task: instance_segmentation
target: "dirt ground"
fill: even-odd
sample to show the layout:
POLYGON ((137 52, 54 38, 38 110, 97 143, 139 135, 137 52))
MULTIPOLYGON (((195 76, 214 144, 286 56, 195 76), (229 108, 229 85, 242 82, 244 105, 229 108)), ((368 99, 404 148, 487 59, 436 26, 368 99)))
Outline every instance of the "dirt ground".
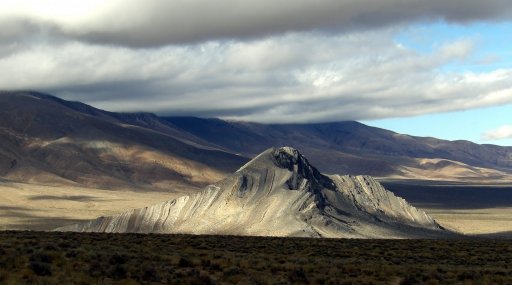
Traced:
POLYGON ((512 237, 512 186, 507 184, 483 185, 472 185, 457 183, 439 183, 422 181, 408 182, 401 181, 399 182, 384 182, 385 187, 408 201, 413 205, 425 211, 445 227, 468 235, 472 235, 496 237, 512 237))
MULTIPOLYGON (((130 209, 144 207, 168 200, 184 194, 187 190, 181 189, 170 189, 169 192, 122 189, 109 190, 67 186, 63 187, 38 185, 0 181, 0 230, 50 230, 58 227, 101 216, 115 215, 130 209)), ((506 186, 488 186, 432 185, 421 183, 415 185, 409 184, 385 183, 386 187, 407 200, 415 206, 424 210, 446 228, 469 235, 473 235, 497 237, 512 237, 512 187, 506 186)))
POLYGON ((130 209, 144 207, 177 197, 179 192, 163 192, 137 191, 130 189, 123 189, 109 190, 67 186, 63 187, 48 186, 18 183, 0 182, 0 230, 50 230, 60 226, 74 223, 81 220, 91 219, 101 216, 113 215, 130 209))
POLYGON ((454 230, 469 235, 492 235, 498 237, 512 237, 512 208, 489 208, 465 210, 457 209, 434 209, 423 208, 423 210, 433 217, 437 221, 447 229, 454 230))

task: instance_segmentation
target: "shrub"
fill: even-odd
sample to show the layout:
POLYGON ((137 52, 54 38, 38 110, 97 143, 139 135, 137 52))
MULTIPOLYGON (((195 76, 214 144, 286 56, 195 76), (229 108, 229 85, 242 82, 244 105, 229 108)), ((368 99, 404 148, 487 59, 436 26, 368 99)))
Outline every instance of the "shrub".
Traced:
POLYGON ((108 275, 110 277, 114 279, 114 280, 118 280, 126 278, 127 274, 127 272, 124 266, 120 264, 116 264, 118 265, 115 265, 109 270, 108 275))
POLYGON ((182 257, 181 256, 178 262, 178 266, 181 267, 190 267, 192 266, 192 262, 186 258, 182 257))
POLYGON ((31 261, 29 264, 30 268, 36 275, 41 276, 48 276, 52 275, 51 267, 50 264, 36 261, 31 261))
POLYGON ((402 281, 401 279, 400 285, 412 285, 419 284, 421 283, 419 279, 416 275, 407 275, 402 281))
POLYGON ((146 265, 143 267, 142 274, 142 280, 147 281, 156 281, 159 279, 157 270, 151 265, 146 265))
POLYGON ((301 267, 299 268, 295 268, 288 272, 288 278, 290 282, 295 283, 309 283, 307 277, 306 279, 306 274, 303 268, 301 267))
POLYGON ((37 262, 52 264, 53 258, 49 255, 43 252, 38 252, 33 254, 32 254, 29 259, 30 261, 37 262))
POLYGON ((103 275, 104 275, 104 273, 103 266, 97 261, 92 261, 90 265, 88 270, 88 274, 93 277, 99 277, 103 275))
POLYGON ((226 268, 223 272, 224 276, 233 276, 241 274, 243 274, 243 270, 236 266, 232 266, 228 268, 226 268))
POLYGON ((126 256, 118 254, 119 253, 115 253, 110 257, 109 262, 112 265, 125 264, 127 260, 126 256))

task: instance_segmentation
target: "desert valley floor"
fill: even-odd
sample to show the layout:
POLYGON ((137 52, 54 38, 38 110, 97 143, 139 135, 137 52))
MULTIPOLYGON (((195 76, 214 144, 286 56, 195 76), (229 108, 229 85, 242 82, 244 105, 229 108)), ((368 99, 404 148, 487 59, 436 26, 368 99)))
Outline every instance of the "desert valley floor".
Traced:
POLYGON ((20 183, 0 182, 0 190, 3 194, 3 198, 0 202, 0 230, 50 230, 63 225, 104 215, 113 215, 132 208, 140 208, 170 199, 179 195, 182 192, 170 192, 137 190, 129 189, 100 189, 71 186, 49 186, 20 183))
POLYGON ((384 182, 385 187, 405 199, 418 208, 422 209, 447 228, 469 235, 473 235, 497 237, 512 237, 512 185, 469 185, 453 183, 417 182, 384 182))
MULTIPOLYGON (((99 189, 67 186, 63 187, 38 185, 0 181, 0 191, 7 194, 0 202, 0 229, 21 230, 48 230, 67 224, 98 217, 117 214, 131 208, 140 208, 173 198, 186 193, 181 190, 174 192, 152 191, 138 191, 131 189, 99 189)), ((385 187, 415 206, 425 211, 445 227, 469 235, 505 237, 512 237, 512 185, 468 185, 414 181, 412 182, 384 181, 385 187)))

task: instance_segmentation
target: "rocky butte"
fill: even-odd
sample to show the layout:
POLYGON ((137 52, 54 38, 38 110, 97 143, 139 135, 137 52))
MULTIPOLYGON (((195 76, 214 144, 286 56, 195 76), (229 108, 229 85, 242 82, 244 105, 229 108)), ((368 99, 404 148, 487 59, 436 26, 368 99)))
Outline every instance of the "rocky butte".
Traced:
POLYGON ((265 236, 288 236, 342 238, 433 238, 446 236, 451 234, 424 212, 412 206, 403 199, 394 195, 370 176, 356 176, 324 175, 311 165, 306 158, 295 149, 287 147, 269 149, 257 156, 233 174, 217 183, 208 186, 196 194, 187 195, 155 205, 139 209, 130 210, 117 216, 103 217, 90 221, 59 228, 59 231, 135 233, 166 233, 211 234, 265 236))

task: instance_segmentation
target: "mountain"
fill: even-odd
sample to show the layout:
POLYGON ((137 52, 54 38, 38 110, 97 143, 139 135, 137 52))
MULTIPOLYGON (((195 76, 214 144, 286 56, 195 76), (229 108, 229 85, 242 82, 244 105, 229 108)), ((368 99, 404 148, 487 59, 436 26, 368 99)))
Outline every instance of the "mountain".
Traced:
POLYGON ((159 119, 156 115, 144 113, 125 114, 103 111, 78 102, 70 102, 48 95, 36 92, 0 92, 0 177, 10 181, 57 185, 81 185, 90 187, 139 189, 144 188, 168 190, 171 186, 177 188, 199 188, 223 178, 226 174, 235 170, 249 159, 212 146, 208 143, 176 128, 170 123, 159 119))
POLYGON ((168 117, 164 119, 183 131, 200 138, 228 151, 251 157, 272 146, 287 145, 300 149, 324 173, 364 174, 388 178, 398 178, 476 182, 512 181, 512 148, 493 145, 480 145, 467 141, 449 141, 426 137, 418 137, 401 134, 351 121, 343 122, 306 124, 263 124, 188 117, 168 117))
POLYGON ((221 181, 207 187, 199 193, 181 197, 152 206, 140 209, 132 210, 116 216, 104 217, 88 222, 69 226, 58 229, 64 231, 120 232, 214 234, 269 236, 339 237, 360 238, 384 238, 437 237, 449 234, 425 213, 409 205, 406 201, 383 188, 379 183, 369 176, 356 176, 324 175, 311 165, 306 158, 293 148, 285 147, 267 149, 233 174, 221 181))
POLYGON ((104 188, 159 189, 198 189, 221 179, 264 150, 274 146, 288 145, 300 149, 323 173, 363 174, 382 178, 462 181, 476 183, 512 181, 512 148, 492 145, 480 145, 465 141, 450 141, 404 135, 354 122, 317 123, 313 124, 263 124, 188 117, 161 117, 148 113, 117 113, 100 110, 79 102, 69 102, 50 95, 34 92, 0 92, 0 178, 12 181, 57 185, 75 185, 104 188))

